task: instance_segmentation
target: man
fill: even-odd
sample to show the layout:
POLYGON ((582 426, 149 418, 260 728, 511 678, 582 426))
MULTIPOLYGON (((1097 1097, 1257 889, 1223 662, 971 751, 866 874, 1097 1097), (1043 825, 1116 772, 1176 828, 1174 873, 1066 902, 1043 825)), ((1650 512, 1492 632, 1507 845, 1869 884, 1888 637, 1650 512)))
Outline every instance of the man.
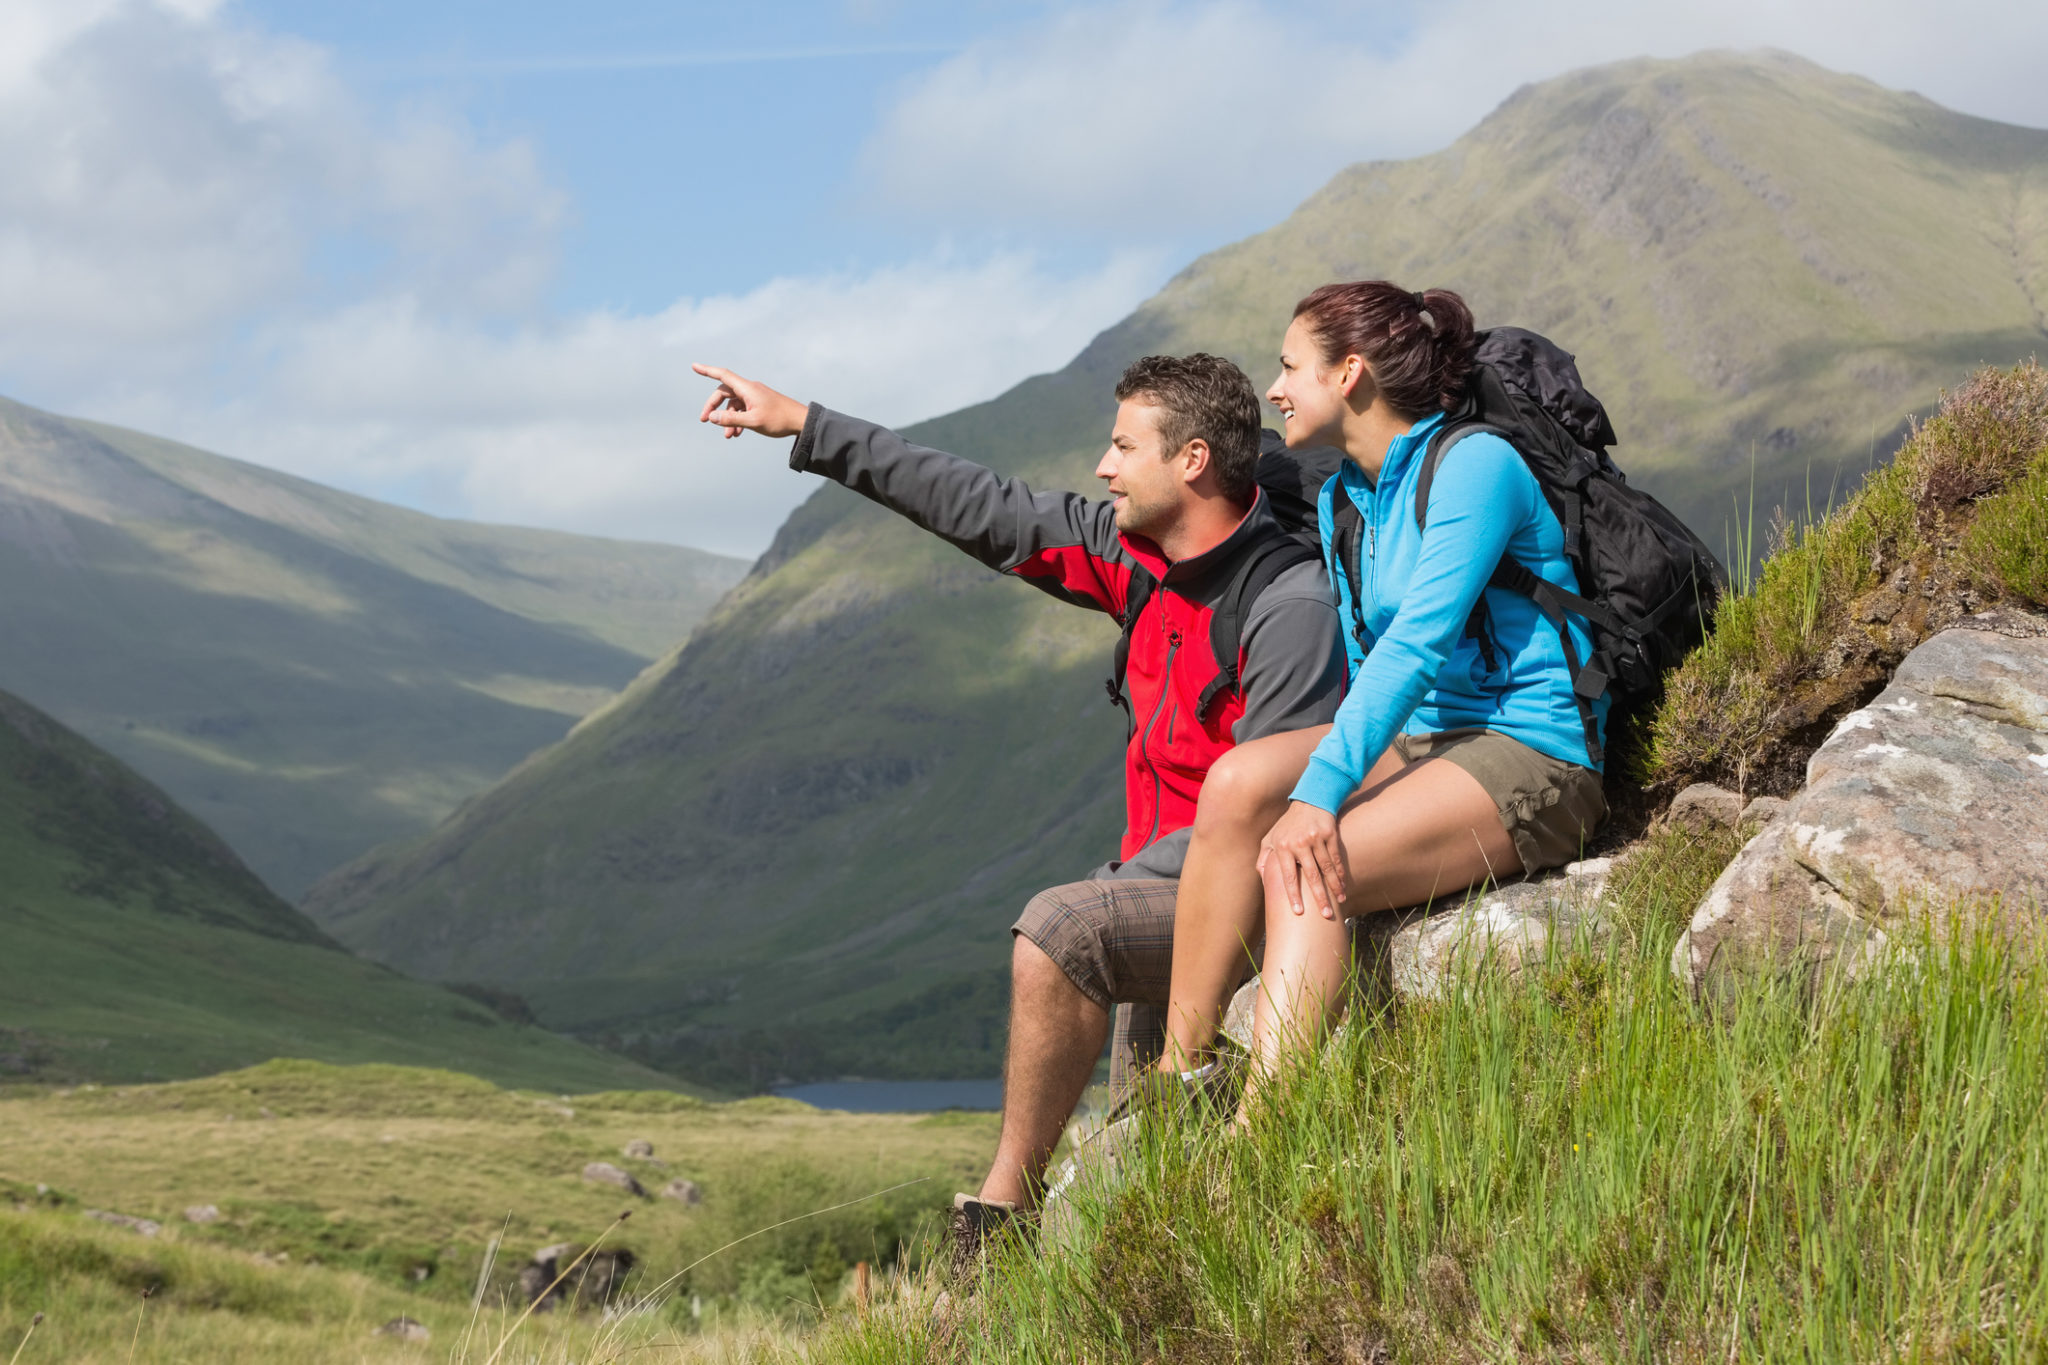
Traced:
POLYGON ((1126 1070, 1161 1047, 1160 1018, 1170 980, 1174 896, 1203 776, 1234 743, 1333 720, 1346 676, 1338 619, 1321 565, 1283 531, 1253 477, 1261 442, 1258 401, 1248 378, 1228 359, 1148 356, 1124 371, 1111 441, 1096 470, 1113 498, 1101 503, 1070 493, 1040 493, 964 459, 912 445, 891 431, 799 401, 717 367, 694 367, 719 383, 700 416, 737 435, 796 436, 790 467, 831 478, 911 520, 987 564, 1072 603, 1106 612, 1127 626, 1119 652, 1132 720, 1125 771, 1127 822, 1119 857, 1085 880, 1039 894, 1014 926, 1012 998, 1004 1110, 997 1157, 978 1195, 956 1199, 956 1253, 971 1254, 985 1231, 1036 1205, 1047 1164, 1104 1047, 1113 1006, 1119 1005, 1117 1069, 1126 1070), (1217 659, 1218 616, 1238 626, 1236 658, 1217 659))

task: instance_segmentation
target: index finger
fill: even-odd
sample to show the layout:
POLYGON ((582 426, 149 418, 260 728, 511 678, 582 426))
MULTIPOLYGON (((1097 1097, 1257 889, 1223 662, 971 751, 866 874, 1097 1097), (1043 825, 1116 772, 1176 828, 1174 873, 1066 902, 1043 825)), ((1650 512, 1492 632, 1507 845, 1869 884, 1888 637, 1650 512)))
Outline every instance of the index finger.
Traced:
POLYGON ((727 384, 721 383, 707 398, 699 417, 700 422, 710 422, 714 420, 714 413, 720 406, 737 401, 737 393, 727 384))

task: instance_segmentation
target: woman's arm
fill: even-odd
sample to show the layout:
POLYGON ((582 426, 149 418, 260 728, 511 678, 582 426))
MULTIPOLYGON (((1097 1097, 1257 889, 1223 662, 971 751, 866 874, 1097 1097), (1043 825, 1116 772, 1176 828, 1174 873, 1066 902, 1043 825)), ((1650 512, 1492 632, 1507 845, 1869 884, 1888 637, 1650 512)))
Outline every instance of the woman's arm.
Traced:
POLYGON ((1462 634, 1474 606, 1518 525, 1531 515, 1540 492, 1521 457, 1502 438, 1482 432, 1463 439, 1446 455, 1432 486, 1420 548, 1409 582, 1392 620, 1361 665, 1331 731, 1314 754, 1292 798, 1334 815, 1431 689, 1462 634))

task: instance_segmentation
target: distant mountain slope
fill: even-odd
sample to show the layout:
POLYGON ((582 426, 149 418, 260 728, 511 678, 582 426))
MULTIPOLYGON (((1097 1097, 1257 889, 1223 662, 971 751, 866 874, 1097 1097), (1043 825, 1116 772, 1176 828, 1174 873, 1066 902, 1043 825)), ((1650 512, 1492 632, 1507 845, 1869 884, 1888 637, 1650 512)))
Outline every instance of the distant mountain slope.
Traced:
MULTIPOLYGON (((953 1071, 993 1065, 1007 922, 1034 888, 1079 874, 1112 850, 1120 819, 1117 714, 1102 702, 1109 624, 998 578, 841 490, 826 488, 789 519, 772 550, 681 653, 424 839, 373 854, 316 887, 307 909, 346 943, 425 975, 515 983, 552 1022, 612 1038, 683 1068, 733 1079, 813 1072, 953 1071)), ((1267 382, 1292 301, 1326 279, 1377 275, 1464 291, 1484 323, 1516 321, 1570 345, 1621 429, 1621 463, 1720 543, 1723 517, 1757 472, 1759 516, 1863 470, 1908 416, 1980 361, 2009 361, 2048 344, 2048 133, 1974 120, 1783 55, 1626 62, 1525 89, 1443 153, 1349 168, 1275 229, 1202 258, 1060 372, 916 429, 921 439, 1050 484, 1087 488, 1121 366, 1146 351, 1223 350, 1267 382)))
POLYGON ((18 698, 0 692, 0 1064, 0 1079, 139 1081, 201 1075, 284 1056, 339 1062, 379 1061, 450 1068, 509 1084, 559 1091, 668 1084, 631 1063, 529 1026, 510 1024, 475 1002, 353 957, 262 884, 219 838, 131 770, 18 698))
POLYGON ((276 890, 296 897, 315 877, 381 841, 421 832, 628 682, 649 661, 682 639, 746 568, 741 561, 687 549, 439 520, 120 428, 62 418, 0 399, 0 668, 0 685, 44 707, 150 775, 221 832, 276 890))

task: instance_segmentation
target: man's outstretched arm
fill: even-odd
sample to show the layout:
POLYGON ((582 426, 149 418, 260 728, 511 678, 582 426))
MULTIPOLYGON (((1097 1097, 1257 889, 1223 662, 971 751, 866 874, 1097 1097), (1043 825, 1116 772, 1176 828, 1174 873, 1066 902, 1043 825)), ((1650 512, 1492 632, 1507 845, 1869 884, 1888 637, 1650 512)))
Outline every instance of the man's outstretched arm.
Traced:
POLYGON ((696 371, 719 382, 699 418, 725 428, 728 437, 750 430, 771 437, 797 436, 790 458, 791 468, 828 477, 912 521, 996 570, 1017 575, 1062 599, 1114 613, 1122 611, 1131 565, 1116 536, 1112 505, 1068 492, 1040 492, 965 459, 913 444, 886 428, 799 401, 723 369, 698 364, 696 371))

